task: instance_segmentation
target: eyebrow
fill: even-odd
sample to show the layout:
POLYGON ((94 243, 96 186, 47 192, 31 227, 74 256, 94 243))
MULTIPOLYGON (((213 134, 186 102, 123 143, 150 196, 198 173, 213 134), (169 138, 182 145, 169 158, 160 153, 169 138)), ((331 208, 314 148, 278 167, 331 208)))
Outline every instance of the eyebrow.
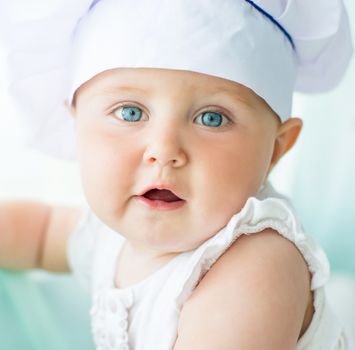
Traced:
MULTIPOLYGON (((249 109, 255 109, 255 104, 248 96, 244 96, 245 94, 242 89, 237 87, 232 91, 223 87, 217 88, 205 91, 205 94, 217 98, 224 98, 229 100, 235 103, 240 103, 249 109)), ((95 92, 95 96, 103 95, 114 95, 121 92, 134 93, 138 93, 144 95, 151 95, 152 91, 149 87, 145 87, 132 85, 123 83, 121 84, 112 84, 100 88, 95 92)))
MULTIPOLYGON (((119 92, 129 92, 133 93, 133 92, 142 94, 146 94, 150 91, 146 88, 137 87, 130 85, 126 85, 124 84, 120 85, 110 84, 112 85, 102 87, 100 86, 96 89, 91 92, 93 97, 111 96, 111 97, 119 92)), ((74 94, 72 101, 72 106, 76 106, 77 96, 78 89, 74 94)))
POLYGON ((240 103, 249 109, 255 109, 255 104, 249 97, 245 96, 241 93, 239 91, 235 91, 235 92, 225 89, 221 89, 216 91, 210 94, 217 98, 222 97, 236 103, 240 103))
POLYGON ((114 85, 110 86, 104 87, 100 89, 95 93, 96 95, 104 93, 107 94, 107 93, 112 94, 119 92, 125 91, 126 92, 137 92, 146 94, 150 91, 149 90, 148 88, 138 87, 130 85, 114 85))

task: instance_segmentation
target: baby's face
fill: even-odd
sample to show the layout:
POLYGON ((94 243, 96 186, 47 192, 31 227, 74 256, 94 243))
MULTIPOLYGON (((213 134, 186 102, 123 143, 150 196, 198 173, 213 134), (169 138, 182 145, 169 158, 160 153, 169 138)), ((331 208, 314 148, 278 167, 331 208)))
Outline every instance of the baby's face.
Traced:
POLYGON ((92 208, 105 223, 125 236, 138 247, 144 247, 162 252, 180 252, 194 248, 220 230, 236 212, 242 208, 248 197, 255 195, 266 177, 270 167, 279 121, 265 102, 249 89, 230 81, 192 72, 154 69, 116 69, 99 74, 84 85, 77 91, 75 111, 77 127, 78 153, 85 193, 92 208))

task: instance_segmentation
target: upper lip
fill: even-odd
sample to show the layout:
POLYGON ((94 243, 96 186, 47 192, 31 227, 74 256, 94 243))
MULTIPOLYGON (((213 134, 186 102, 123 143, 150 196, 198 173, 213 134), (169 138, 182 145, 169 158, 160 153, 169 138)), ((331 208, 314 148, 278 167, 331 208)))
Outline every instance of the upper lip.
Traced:
POLYGON ((173 186, 160 184, 161 185, 155 185, 149 186, 142 191, 139 195, 139 196, 143 196, 148 192, 151 190, 157 189, 158 190, 167 190, 171 192, 176 196, 182 200, 184 200, 179 193, 175 190, 173 186))

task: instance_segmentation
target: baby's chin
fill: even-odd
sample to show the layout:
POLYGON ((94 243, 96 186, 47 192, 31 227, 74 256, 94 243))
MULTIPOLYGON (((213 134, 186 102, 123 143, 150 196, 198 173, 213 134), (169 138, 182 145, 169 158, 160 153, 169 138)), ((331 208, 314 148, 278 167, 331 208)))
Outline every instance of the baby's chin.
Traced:
POLYGON ((200 207, 192 206, 185 210, 181 210, 177 213, 173 212, 151 213, 144 210, 138 210, 134 207, 130 210, 125 211, 119 216, 117 210, 110 210, 110 213, 105 212, 105 218, 101 217, 109 227, 127 239, 133 245, 144 247, 148 250, 156 251, 162 253, 181 253, 195 249, 215 235, 225 227, 236 212, 243 206, 244 200, 225 205, 205 207, 201 206, 200 207))
POLYGON ((126 227, 123 225, 116 231, 128 240, 132 244, 148 250, 155 251, 160 254, 176 254, 190 251, 195 249, 219 232, 225 225, 223 227, 212 230, 205 226, 198 229, 188 229, 187 227, 181 228, 176 227, 168 230, 164 229, 158 229, 152 230, 141 227, 140 228, 126 227))

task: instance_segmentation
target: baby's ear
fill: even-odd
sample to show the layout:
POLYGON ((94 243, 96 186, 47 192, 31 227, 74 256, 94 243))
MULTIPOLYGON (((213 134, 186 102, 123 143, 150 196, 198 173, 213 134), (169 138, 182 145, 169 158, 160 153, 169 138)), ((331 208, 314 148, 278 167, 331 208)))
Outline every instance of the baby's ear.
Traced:
POLYGON ((302 128, 302 120, 298 118, 291 118, 284 122, 280 125, 277 133, 277 137, 276 137, 274 150, 271 162, 271 167, 274 167, 284 154, 290 150, 297 140, 299 135, 302 128))
POLYGON ((64 103, 64 104, 66 108, 69 112, 72 117, 75 118, 75 109, 69 102, 67 98, 64 103))

